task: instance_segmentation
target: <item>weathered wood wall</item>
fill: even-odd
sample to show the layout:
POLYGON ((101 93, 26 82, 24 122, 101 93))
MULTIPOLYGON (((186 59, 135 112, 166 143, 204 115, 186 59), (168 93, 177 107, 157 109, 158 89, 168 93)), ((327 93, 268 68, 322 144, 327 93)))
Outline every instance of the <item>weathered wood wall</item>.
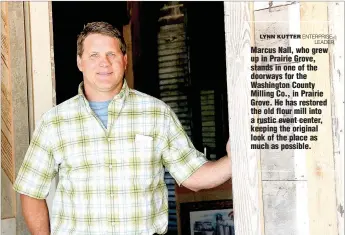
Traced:
POLYGON ((261 206, 261 193, 260 166, 259 152, 250 149, 250 126, 249 126, 251 115, 249 114, 250 106, 250 47, 252 43, 251 38, 251 22, 253 19, 250 9, 250 3, 244 2, 224 2, 225 12, 226 55, 227 76, 229 123, 233 176, 232 180, 235 218, 235 233, 241 235, 259 235, 264 234, 263 229, 263 219, 260 212, 264 209, 261 206))
POLYGON ((332 109, 333 145, 333 151, 335 171, 336 189, 336 211, 338 227, 338 235, 344 235, 344 24, 343 26, 344 18, 344 2, 330 2, 328 5, 328 12, 329 28, 328 32, 337 36, 334 45, 330 45, 330 65, 331 87, 332 109))
MULTIPOLYGON (((229 124, 233 163, 233 193, 235 213, 235 228, 237 234, 279 234, 283 235, 288 234, 300 235, 313 234, 341 234, 343 226, 343 145, 338 141, 343 139, 343 126, 339 125, 339 120, 343 120, 340 105, 343 101, 343 89, 339 88, 343 83, 343 55, 343 33, 337 24, 343 16, 343 8, 325 3, 271 2, 254 3, 254 22, 250 31, 250 21, 245 10, 241 9, 241 3, 225 3, 226 8, 225 13, 227 45, 228 94, 229 112, 229 124), (312 150, 277 151, 273 150, 250 150, 250 131, 248 127, 249 120, 250 72, 250 63, 249 38, 255 38, 254 45, 263 47, 291 46, 293 49, 300 46, 309 47, 321 47, 310 40, 260 40, 259 34, 287 34, 292 33, 311 34, 330 33, 339 35, 335 45, 324 45, 320 46, 333 49, 333 52, 313 56, 319 68, 317 72, 308 72, 308 81, 315 82, 317 89, 321 89, 324 93, 324 98, 328 99, 329 105, 323 108, 323 123, 319 127, 318 142, 311 144, 312 150), (332 117, 333 113, 333 133, 332 130, 332 117), (258 212, 263 211, 263 216, 258 212), (237 18, 237 14, 242 16, 237 18)), ((311 115, 301 115, 307 118, 311 115)), ((244 9, 250 8, 245 5, 244 9)))
MULTIPOLYGON (((311 144, 311 150, 306 151, 306 160, 308 187, 308 206, 309 228, 309 233, 314 235, 336 234, 337 230, 336 213, 335 182, 333 149, 332 126, 331 107, 332 103, 330 86, 331 82, 330 76, 329 53, 325 54, 315 54, 314 58, 318 67, 318 71, 308 71, 308 81, 315 82, 317 89, 323 90, 324 94, 323 99, 327 99, 329 103, 327 107, 323 107, 322 118, 322 125, 319 124, 318 141, 311 144), (324 205, 327 201, 327 206, 324 205)), ((315 3, 309 2, 300 3, 301 29, 301 34, 328 34, 328 23, 327 2, 322 2, 315 3)), ((328 48, 328 44, 320 44, 316 45, 313 39, 301 39, 301 46, 310 48, 313 47, 328 48)), ((307 118, 312 115, 306 115, 307 118)))
MULTIPOLYGON (((307 187, 305 161, 305 151, 301 150, 284 150, 264 149, 260 151, 263 192, 265 235, 286 234, 307 234, 308 228, 308 208, 306 203, 307 199, 307 187)), ((281 39, 276 39, 266 40, 260 39, 260 35, 265 34, 278 34, 299 33, 300 15, 299 5, 294 2, 273 2, 270 5, 268 2, 254 3, 254 17, 255 23, 254 27, 255 33, 255 46, 271 48, 277 48, 278 46, 296 48, 298 44, 297 40, 281 39)), ((294 117, 293 113, 289 114, 274 114, 273 116, 277 118, 286 117, 294 117)), ((283 89, 286 93, 291 95, 293 89, 283 89)), ((268 97, 259 97, 258 100, 273 100, 268 97)), ((275 144, 279 144, 284 143, 284 141, 274 141, 275 144)), ((266 115, 260 115, 260 117, 272 116, 271 113, 266 115)), ((293 128, 294 124, 285 124, 293 128)), ((271 125, 279 128, 279 124, 271 125)), ((267 133, 265 138, 272 133, 267 133)), ((287 64, 281 62, 275 64, 287 64)), ((282 108, 288 108, 285 104, 282 108)), ((293 134, 292 129, 289 134, 293 134)))
POLYGON ((15 196, 12 186, 14 181, 15 173, 14 149, 15 147, 14 141, 13 104, 13 96, 12 73, 13 69, 11 61, 11 41, 10 26, 9 26, 11 19, 9 14, 8 3, 6 2, 1 2, 1 205, 1 218, 3 219, 14 218, 16 209, 15 196))

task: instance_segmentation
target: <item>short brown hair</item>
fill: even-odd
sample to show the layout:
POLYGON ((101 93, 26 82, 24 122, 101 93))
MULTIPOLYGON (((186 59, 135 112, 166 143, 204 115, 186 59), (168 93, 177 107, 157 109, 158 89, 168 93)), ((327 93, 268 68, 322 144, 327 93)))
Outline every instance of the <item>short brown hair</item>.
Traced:
POLYGON ((114 27, 110 24, 106 22, 91 22, 86 25, 82 31, 78 36, 77 41, 77 55, 82 56, 83 52, 83 43, 86 37, 91 34, 100 34, 118 39, 120 43, 120 48, 123 54, 126 54, 126 45, 123 37, 121 33, 118 29, 114 27))

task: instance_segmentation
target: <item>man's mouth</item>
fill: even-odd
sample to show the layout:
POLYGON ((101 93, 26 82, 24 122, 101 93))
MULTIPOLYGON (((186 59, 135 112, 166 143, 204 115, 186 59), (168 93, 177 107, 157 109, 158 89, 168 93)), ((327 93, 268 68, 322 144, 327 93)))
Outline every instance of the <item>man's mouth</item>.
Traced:
POLYGON ((104 76, 110 75, 114 72, 100 72, 96 74, 104 76))

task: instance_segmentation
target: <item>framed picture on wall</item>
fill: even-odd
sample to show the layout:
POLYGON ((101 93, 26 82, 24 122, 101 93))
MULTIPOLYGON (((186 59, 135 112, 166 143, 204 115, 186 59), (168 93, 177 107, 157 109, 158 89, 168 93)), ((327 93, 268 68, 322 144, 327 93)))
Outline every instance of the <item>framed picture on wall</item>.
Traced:
POLYGON ((196 202, 180 203, 180 211, 181 231, 182 235, 235 235, 234 230, 234 220, 233 205, 232 200, 218 200, 214 201, 204 201, 196 202))

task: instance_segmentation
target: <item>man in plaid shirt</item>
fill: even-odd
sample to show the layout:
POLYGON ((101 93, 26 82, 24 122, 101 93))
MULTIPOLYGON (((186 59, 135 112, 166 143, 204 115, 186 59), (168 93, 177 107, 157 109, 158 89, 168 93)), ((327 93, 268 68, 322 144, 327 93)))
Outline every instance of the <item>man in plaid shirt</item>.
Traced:
MULTIPOLYGON (((124 78, 127 62, 126 47, 121 33, 106 22, 95 22, 87 24, 77 39, 77 66, 83 74, 83 81, 80 85, 78 95, 53 108, 44 114, 37 126, 13 188, 21 195, 23 214, 30 232, 35 235, 64 235, 71 234, 84 235, 88 234, 93 235, 115 234, 122 235, 142 235, 163 234, 167 232, 168 222, 168 213, 167 188, 164 181, 164 167, 167 168, 178 184, 195 191, 218 186, 231 178, 231 158, 226 156, 215 162, 208 162, 203 155, 195 149, 173 111, 163 102, 150 96, 129 88, 124 78), (56 190, 50 222, 45 199, 48 195, 51 183, 57 173, 59 173, 59 182, 56 190)), ((229 142, 226 151, 229 153, 229 142)))

